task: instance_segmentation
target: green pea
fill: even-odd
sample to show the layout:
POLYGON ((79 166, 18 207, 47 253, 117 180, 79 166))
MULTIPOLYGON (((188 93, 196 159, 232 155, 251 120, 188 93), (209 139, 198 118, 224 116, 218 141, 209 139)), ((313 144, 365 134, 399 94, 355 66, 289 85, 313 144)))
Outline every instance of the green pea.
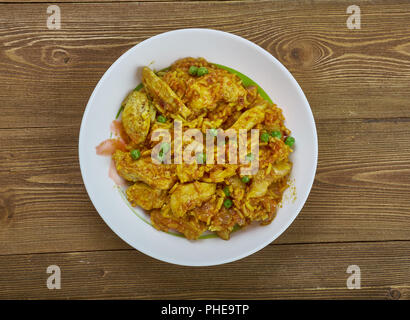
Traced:
POLYGON ((167 120, 165 116, 161 115, 160 114, 157 118, 157 121, 161 123, 165 123, 167 120))
POLYGON ((209 73, 208 69, 205 67, 200 67, 197 71, 197 75, 200 76, 202 76, 209 73))
POLYGON ((250 179, 248 176, 243 176, 241 179, 242 182, 245 183, 249 183, 250 179))
POLYGON ((169 143, 165 142, 161 144, 161 151, 164 153, 162 154, 166 154, 170 149, 171 148, 169 143))
POLYGON ((196 155, 197 163, 201 164, 205 164, 206 162, 206 154, 204 153, 199 153, 196 155))
POLYGON ((260 136, 262 142, 268 142, 269 140, 270 135, 266 132, 265 132, 261 134, 261 138, 260 136))
POLYGON ((162 149, 161 148, 158 154, 158 159, 161 163, 164 159, 164 154, 162 149))
POLYGON ((197 75, 198 71, 198 67, 194 66, 190 66, 189 70, 188 71, 190 75, 197 75))
POLYGON ((218 130, 214 128, 210 128, 212 129, 209 129, 209 132, 212 136, 216 137, 218 134, 218 130))
POLYGON ((271 134, 272 137, 277 138, 281 138, 282 136, 281 132, 279 131, 272 131, 271 134))
POLYGON ((164 142, 163 144, 162 142, 160 149, 158 153, 158 160, 162 162, 164 160, 165 156, 170 149, 171 148, 169 143, 164 142))
POLYGON ((137 149, 135 149, 130 152, 131 156, 134 160, 138 160, 141 156, 141 152, 137 149))
POLYGON ((229 209, 232 205, 233 204, 231 199, 227 198, 228 199, 225 199, 223 203, 225 207, 225 208, 229 209))
POLYGON ((230 196, 230 192, 228 187, 226 185, 223 189, 224 194, 228 197, 230 196))
POLYGON ((248 153, 245 158, 247 162, 251 162, 254 158, 254 155, 252 153, 248 153))
POLYGON ((295 138, 290 136, 286 138, 285 143, 287 145, 290 147, 292 147, 293 146, 295 142, 295 138))

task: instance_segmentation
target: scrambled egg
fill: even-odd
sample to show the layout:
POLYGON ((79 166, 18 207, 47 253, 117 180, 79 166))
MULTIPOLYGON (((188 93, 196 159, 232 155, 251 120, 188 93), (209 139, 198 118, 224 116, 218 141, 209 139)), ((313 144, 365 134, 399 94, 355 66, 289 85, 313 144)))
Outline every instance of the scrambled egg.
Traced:
MULTIPOLYGON (((196 239, 207 230, 215 232, 223 239, 229 239, 230 234, 235 227, 243 227, 256 220, 263 224, 269 224, 274 218, 283 193, 286 188, 291 166, 289 155, 292 151, 291 144, 287 143, 290 132, 284 125, 284 119, 281 109, 261 97, 255 86, 245 87, 238 76, 214 65, 209 63, 205 59, 184 58, 174 63, 168 70, 155 73, 146 66, 142 72, 143 89, 131 92, 123 102, 122 125, 128 136, 126 150, 117 149, 112 156, 114 160, 118 174, 131 183, 126 192, 129 202, 134 206, 139 206, 150 213, 153 226, 161 231, 175 230, 183 234, 189 239, 196 239), (259 146, 259 171, 253 176, 241 176, 239 169, 247 164, 203 164, 198 161, 190 164, 155 164, 151 159, 151 151, 158 142, 150 141, 153 131, 160 128, 172 130, 175 119, 182 121, 184 131, 190 128, 199 128, 204 135, 207 129, 259 129, 262 139, 259 146), (191 71, 201 68, 207 72, 199 77, 191 71), (138 150, 136 155, 131 152, 138 150)), ((188 144, 184 140, 183 147, 188 144)), ((173 148, 170 151, 173 156, 173 148)))

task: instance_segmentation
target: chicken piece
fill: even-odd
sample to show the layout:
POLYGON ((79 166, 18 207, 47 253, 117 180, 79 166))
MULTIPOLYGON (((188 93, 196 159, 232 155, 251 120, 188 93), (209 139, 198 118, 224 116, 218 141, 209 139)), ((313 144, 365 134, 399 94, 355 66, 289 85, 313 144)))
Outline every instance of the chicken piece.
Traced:
POLYGON ((188 104, 195 114, 197 114, 206 109, 211 110, 215 109, 216 105, 216 97, 214 91, 214 87, 210 86, 206 81, 206 78, 209 78, 209 76, 202 76, 200 80, 195 81, 192 85, 190 85, 187 91, 187 98, 191 98, 188 104))
POLYGON ((206 223, 200 221, 195 217, 191 215, 187 215, 182 217, 175 217, 170 211, 169 206, 165 206, 160 210, 151 210, 151 221, 153 226, 157 229, 162 231, 167 232, 171 229, 175 230, 183 234, 188 239, 193 240, 198 239, 199 236, 207 230, 206 223))
POLYGON ((193 81, 190 82, 186 92, 185 99, 188 99, 187 105, 197 114, 205 108, 209 111, 213 110, 221 103, 230 103, 238 106, 238 109, 244 108, 245 104, 247 92, 245 88, 242 86, 241 82, 237 76, 230 73, 225 70, 219 69, 209 69, 209 74, 197 78, 193 81))
POLYGON ((231 197, 238 203, 244 198, 246 189, 246 184, 244 184, 238 176, 234 176, 227 179, 228 184, 232 187, 231 197))
POLYGON ((200 179, 204 174, 206 169, 205 166, 200 166, 195 162, 191 164, 187 164, 185 163, 176 165, 176 175, 178 176, 180 183, 184 183, 200 179))
POLYGON ((180 115, 185 119, 192 113, 172 90, 169 85, 156 75, 152 70, 147 67, 144 67, 142 73, 142 80, 143 84, 149 95, 153 98, 154 106, 158 108, 160 112, 175 118, 180 115))
POLYGON ((170 199, 170 203, 171 209, 173 213, 176 217, 180 217, 185 215, 187 211, 191 210, 201 205, 205 201, 209 200, 216 190, 216 184, 208 183, 194 182, 189 184, 181 185, 177 186, 175 190, 172 194, 170 199))
POLYGON ((246 218, 252 221, 259 221, 265 225, 270 223, 273 219, 276 213, 278 201, 268 196, 264 196, 262 197, 249 199, 249 201, 246 206, 243 207, 241 211, 246 218))
POLYGON ((184 71, 180 69, 172 71, 170 70, 164 74, 161 78, 164 82, 166 82, 175 94, 182 100, 184 96, 187 88, 187 83, 190 77, 189 73, 184 71))
POLYGON ((137 182, 126 190, 127 198, 129 202, 130 202, 132 206, 139 206, 145 210, 149 210, 161 208, 164 203, 166 202, 167 198, 167 191, 153 188, 144 183, 137 182))
POLYGON ((240 212, 234 208, 229 209, 222 207, 217 213, 217 214, 212 217, 210 226, 208 230, 217 232, 218 236, 224 240, 228 240, 233 229, 234 229, 235 225, 242 226, 246 224, 246 220, 240 212))
POLYGON ((269 174, 274 176, 274 181, 279 181, 277 180, 281 179, 290 173, 291 167, 291 163, 284 161, 285 162, 276 163, 278 164, 272 166, 272 170, 269 174))
POLYGON ((225 165, 215 165, 213 169, 211 170, 209 174, 209 178, 203 178, 202 180, 207 182, 211 182, 218 183, 222 182, 226 179, 235 175, 237 169, 237 165, 227 164, 225 165))
POLYGON ((137 160, 132 159, 130 153, 117 150, 113 155, 117 171, 122 178, 133 182, 142 181, 153 188, 157 188, 163 190, 169 190, 174 184, 176 182, 175 169, 174 165, 162 164, 157 165, 153 163, 150 157, 144 157, 137 160))
POLYGON ((245 99, 248 93, 246 89, 244 88, 240 79, 235 75, 227 72, 227 76, 223 76, 222 90, 223 100, 229 103, 233 103, 238 104, 239 111, 245 104, 245 99))
POLYGON ((291 167, 288 162, 284 162, 274 165, 273 165, 269 173, 261 168, 252 180, 249 191, 246 198, 256 198, 265 196, 270 185, 274 182, 286 176, 290 171, 291 167))
MULTIPOLYGON (((195 216, 199 221, 202 221, 209 225, 212 218, 218 211, 222 205, 220 198, 221 200, 221 198, 217 196, 216 192, 212 197, 201 205, 188 212, 188 214, 195 216)), ((222 203, 224 199, 225 198, 222 198, 222 203)))
POLYGON ((259 170, 252 180, 249 191, 247 195, 247 198, 254 198, 261 197, 265 195, 271 183, 273 183, 274 179, 272 176, 266 174, 264 170, 259 170))
POLYGON ((147 135, 149 131, 151 119, 155 117, 155 110, 152 105, 148 99, 147 95, 143 92, 139 91, 133 91, 129 96, 125 104, 125 105, 122 117, 122 121, 124 128, 126 132, 130 137, 134 143, 138 145, 145 141, 147 135))
POLYGON ((261 103, 249 109, 242 113, 238 119, 231 127, 231 128, 236 130, 243 129, 249 130, 251 129, 256 125, 262 122, 263 122, 265 115, 265 108, 267 107, 267 103, 261 103))

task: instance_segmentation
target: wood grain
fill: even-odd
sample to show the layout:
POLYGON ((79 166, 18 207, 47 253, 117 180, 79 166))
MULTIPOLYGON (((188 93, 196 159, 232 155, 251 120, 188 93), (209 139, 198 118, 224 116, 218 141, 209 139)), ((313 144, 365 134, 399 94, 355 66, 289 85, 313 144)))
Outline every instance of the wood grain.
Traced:
MULTIPOLYGON (((57 3, 55 4, 62 3, 96 3, 113 2, 113 0, 48 0, 50 1, 44 0, 0 0, 0 3, 48 3, 46 4, 53 3, 57 3)), ((116 0, 116 2, 175 2, 182 1, 180 2, 193 1, 203 1, 201 0, 140 0, 136 1, 128 0, 116 0)), ((214 0, 217 1, 226 1, 224 0, 214 0)), ((228 1, 230 0, 225 0, 228 1)))
MULTIPOLYGON (((300 215, 285 234, 278 239, 278 243, 303 243, 343 241, 410 240, 410 142, 409 122, 365 121, 322 120, 317 124, 320 154, 316 179, 308 200, 300 215)), ((15 254, 39 252, 116 249, 127 248, 105 225, 91 204, 82 184, 77 156, 78 126, 61 128, 4 129, 0 131, 0 178, 8 183, 0 186, 0 254, 15 254), (54 237, 50 243, 50 234, 54 237)))
POLYGON ((134 250, 65 253, 10 256, 6 259, 0 259, 0 298, 5 299, 15 298, 72 299, 79 299, 92 297, 96 299, 146 298, 167 299, 255 299, 336 298, 408 299, 410 295, 410 280, 408 276, 410 265, 408 244, 401 242, 377 242, 356 244, 290 245, 269 246, 256 254, 239 261, 220 266, 193 268, 177 266, 154 260, 134 250), (46 286, 47 275, 46 270, 49 265, 58 265, 61 269, 61 290, 49 290, 46 286), (345 282, 349 276, 346 272, 348 265, 359 265, 361 275, 361 289, 348 290, 345 282))
POLYGON ((362 29, 348 31, 346 8, 352 1, 191 1, 165 2, 149 1, 116 3, 108 1, 59 1, 62 15, 62 30, 47 30, 46 23, 48 2, 2 0, 0 4, 0 234, 0 298, 298 298, 347 298, 410 299, 410 89, 410 3, 404 0, 384 1, 354 1, 362 10, 362 29), (109 66, 130 47, 158 33, 186 27, 215 28, 245 37, 269 51, 291 71, 307 96, 316 120, 319 140, 319 162, 314 186, 305 207, 290 228, 273 244, 248 258, 227 265, 207 268, 184 268, 156 261, 130 248, 107 227, 90 203, 82 182, 77 156, 79 126, 86 103, 97 82, 109 66), (46 290, 46 267, 51 264, 61 265, 63 274, 63 290, 46 290), (346 267, 354 263, 362 267, 362 290, 346 290, 346 267))

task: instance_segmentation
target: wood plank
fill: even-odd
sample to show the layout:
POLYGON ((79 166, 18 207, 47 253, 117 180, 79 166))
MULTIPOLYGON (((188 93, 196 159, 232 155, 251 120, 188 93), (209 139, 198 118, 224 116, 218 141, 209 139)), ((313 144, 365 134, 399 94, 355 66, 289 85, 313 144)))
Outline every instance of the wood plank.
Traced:
POLYGON ((346 3, 329 1, 292 2, 280 1, 237 2, 117 3, 60 3, 62 15, 62 30, 50 30, 46 28, 46 6, 42 4, 2 4, 0 15, 0 95, 2 113, 0 128, 64 126, 80 122, 83 110, 95 85, 104 72, 123 52, 148 37, 170 30, 191 27, 205 27, 223 30, 245 37, 266 49, 281 61, 294 75, 305 92, 317 119, 394 118, 410 118, 408 83, 410 79, 410 2, 397 0, 387 3, 381 2, 355 1, 362 9, 362 30, 348 30, 346 26, 346 3))
MULTIPOLYGON (((53 4, 53 3, 57 4, 62 3, 74 3, 72 2, 81 3, 91 3, 112 2, 110 3, 117 2, 172 2, 185 1, 183 2, 190 1, 202 1, 200 0, 139 0, 135 1, 131 0, 48 0, 50 1, 44 0, 0 0, 0 3, 17 3, 21 4, 34 3, 48 3, 53 4)), ((212 0, 215 1, 226 1, 224 0, 212 0)), ((243 0, 238 0, 241 1, 243 0)), ((252 1, 254 0, 249 0, 252 1)))
MULTIPOLYGON (((315 243, 341 241, 410 240, 410 140, 409 121, 368 121, 322 120, 317 123, 319 139, 319 162, 315 183, 305 207, 290 228, 278 239, 276 243, 315 243)), ((0 254, 19 254, 23 253, 104 250, 129 248, 105 224, 93 207, 82 183, 77 156, 78 126, 61 128, 0 129, 0 180, 8 182, 0 185, 0 254)))
POLYGON ((410 280, 408 276, 410 267, 410 242, 399 242, 305 245, 272 245, 251 256, 239 261, 220 266, 206 267, 183 267, 160 262, 134 250, 18 255, 0 257, 0 299, 80 299, 84 298, 103 299, 139 298, 170 299, 196 299, 200 298, 217 299, 295 299, 299 298, 334 299, 348 298, 385 299, 410 299, 410 280), (49 265, 58 265, 61 269, 61 290, 49 290, 46 286, 47 275, 46 270, 49 265), (347 289, 346 282, 349 276, 346 272, 348 265, 359 265, 361 274, 361 289, 351 290, 347 289))
POLYGON ((62 30, 54 31, 46 29, 47 5, 57 1, 32 0, 0 0, 0 182, 0 299, 133 298, 179 299, 184 298, 284 299, 289 298, 410 299, 410 129, 410 91, 408 87, 410 76, 410 6, 409 0, 375 1, 356 0, 362 11, 362 29, 353 31, 346 28, 346 8, 352 2, 318 1, 235 1, 219 2, 142 0, 137 2, 57 0, 62 12, 62 30), (221 266, 202 268, 187 268, 159 262, 129 247, 107 227, 93 207, 83 186, 78 164, 77 147, 79 126, 86 103, 97 81, 116 58, 135 44, 161 32, 188 27, 206 27, 232 32, 253 41, 273 54, 292 72, 306 94, 316 118, 319 138, 319 164, 314 186, 306 205, 292 226, 276 241, 259 252, 240 261, 221 266), (62 269, 62 290, 46 289, 46 267, 57 263, 62 269), (362 273, 362 290, 346 289, 346 267, 352 264, 360 265, 362 273))

